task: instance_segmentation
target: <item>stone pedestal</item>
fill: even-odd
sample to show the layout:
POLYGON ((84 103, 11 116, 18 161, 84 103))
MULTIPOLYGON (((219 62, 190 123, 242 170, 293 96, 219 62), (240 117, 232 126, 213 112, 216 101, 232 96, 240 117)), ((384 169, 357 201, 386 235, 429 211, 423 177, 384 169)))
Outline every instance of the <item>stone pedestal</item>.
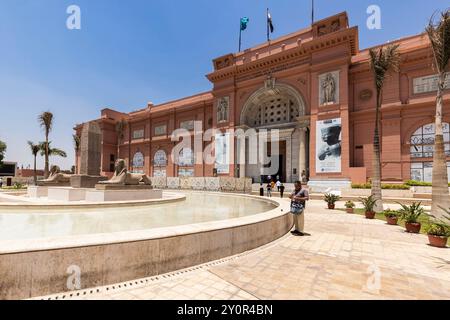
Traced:
POLYGON ((29 198, 34 198, 47 197, 48 195, 48 187, 44 186, 28 186, 27 190, 27 194, 29 198))
POLYGON ((85 200, 86 190, 84 189, 77 189, 69 187, 49 187, 48 190, 48 200, 63 201, 71 202, 72 201, 81 201, 85 200))
POLYGON ((158 199, 162 199, 163 191, 158 189, 121 189, 123 190, 117 189, 116 190, 110 189, 103 190, 87 190, 85 200, 88 202, 94 202, 117 201, 134 201, 158 199))
POLYGON ((106 177, 100 176, 80 175, 75 175, 71 177, 70 181, 71 187, 76 188, 93 188, 101 181, 105 181, 109 179, 106 177))

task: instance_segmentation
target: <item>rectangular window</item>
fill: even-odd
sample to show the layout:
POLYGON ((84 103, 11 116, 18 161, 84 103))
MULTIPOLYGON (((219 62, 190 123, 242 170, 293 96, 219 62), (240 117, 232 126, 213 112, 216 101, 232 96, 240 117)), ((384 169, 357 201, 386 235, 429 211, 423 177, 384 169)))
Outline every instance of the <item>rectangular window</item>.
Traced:
POLYGON ((144 129, 139 129, 141 130, 134 130, 133 133, 133 139, 143 139, 144 137, 144 129))
POLYGON ((180 128, 184 129, 189 130, 189 131, 194 130, 194 121, 192 120, 186 120, 188 121, 184 121, 180 122, 180 128))
MULTIPOLYGON (((414 94, 419 94, 424 93, 433 92, 437 91, 438 87, 438 76, 436 75, 430 75, 432 76, 427 76, 415 78, 413 80, 413 90, 414 94)), ((450 73, 447 73, 446 84, 445 88, 450 90, 450 73)))
POLYGON ((154 130, 154 134, 155 136, 166 135, 167 133, 167 126, 165 125, 158 125, 160 126, 155 126, 154 130))

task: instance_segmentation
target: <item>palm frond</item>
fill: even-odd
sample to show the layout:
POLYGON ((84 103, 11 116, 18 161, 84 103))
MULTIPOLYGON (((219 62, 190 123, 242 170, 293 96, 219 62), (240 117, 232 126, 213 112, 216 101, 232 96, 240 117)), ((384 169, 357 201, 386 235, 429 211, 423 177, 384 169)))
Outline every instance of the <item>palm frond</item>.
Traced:
POLYGON ((38 116, 38 120, 40 125, 45 131, 47 133, 51 131, 53 126, 53 119, 54 117, 52 113, 48 111, 42 113, 38 116))
POLYGON ((30 148, 31 152, 34 155, 32 156, 37 156, 37 154, 38 154, 40 150, 41 152, 41 148, 40 144, 35 144, 31 141, 29 141, 27 142, 30 148))
POLYGON ((399 45, 390 45, 385 48, 381 47, 377 49, 370 49, 369 52, 370 59, 369 60, 370 65, 374 79, 377 91, 381 91, 386 77, 387 72, 391 70, 398 71, 400 60, 399 49, 398 51, 399 45))
POLYGON ((441 74, 441 73, 445 72, 449 63, 450 55, 450 8, 445 11, 440 13, 438 20, 435 15, 432 16, 426 29, 431 45, 433 53, 434 59, 434 66, 437 72, 441 74))

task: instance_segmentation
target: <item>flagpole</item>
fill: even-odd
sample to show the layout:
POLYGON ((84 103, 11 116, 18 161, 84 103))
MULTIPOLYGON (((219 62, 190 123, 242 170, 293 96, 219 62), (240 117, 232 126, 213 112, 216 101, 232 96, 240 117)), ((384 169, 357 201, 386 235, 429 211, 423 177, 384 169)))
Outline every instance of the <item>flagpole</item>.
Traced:
POLYGON ((239 36, 239 51, 237 52, 241 52, 241 39, 242 31, 241 22, 239 28, 240 29, 239 36))
POLYGON ((314 0, 312 0, 312 12, 311 21, 311 25, 315 24, 314 23, 314 0))
POLYGON ((270 37, 269 22, 269 9, 267 8, 266 16, 267 32, 267 41, 270 42, 270 37))

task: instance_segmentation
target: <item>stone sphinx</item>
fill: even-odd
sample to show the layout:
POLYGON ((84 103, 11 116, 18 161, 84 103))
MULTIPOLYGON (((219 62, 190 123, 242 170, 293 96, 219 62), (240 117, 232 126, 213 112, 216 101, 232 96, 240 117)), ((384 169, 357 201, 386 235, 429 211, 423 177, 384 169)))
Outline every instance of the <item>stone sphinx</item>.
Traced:
POLYGON ((61 173, 60 167, 54 164, 51 168, 49 177, 46 179, 37 181, 37 185, 40 186, 68 186, 70 185, 70 181, 71 175, 61 173))
POLYGON ((99 182, 99 185, 107 185, 130 186, 136 186, 140 185, 151 186, 152 184, 151 180, 144 174, 129 173, 127 169, 126 170, 125 160, 121 159, 118 159, 115 164, 115 171, 113 176, 110 180, 104 181, 99 182))

